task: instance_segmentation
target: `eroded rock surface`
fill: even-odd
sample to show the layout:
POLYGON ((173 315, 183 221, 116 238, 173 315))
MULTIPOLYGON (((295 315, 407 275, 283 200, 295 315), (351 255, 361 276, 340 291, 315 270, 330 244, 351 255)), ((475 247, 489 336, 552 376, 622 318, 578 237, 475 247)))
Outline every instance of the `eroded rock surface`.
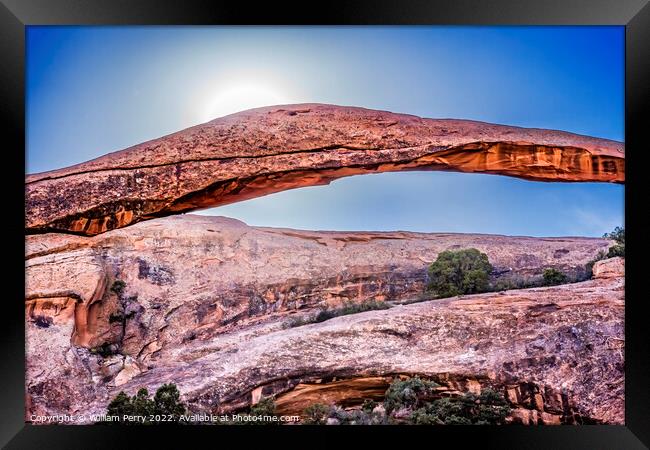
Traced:
MULTIPOLYGON (((133 392, 140 386, 154 387, 170 379, 179 381, 187 400, 195 410, 221 412, 250 403, 256 390, 263 396, 277 394, 285 412, 298 413, 303 405, 292 408, 281 395, 299 385, 336 378, 375 377, 396 374, 419 374, 467 388, 471 383, 476 391, 487 385, 503 391, 519 403, 540 414, 546 412, 566 420, 568 415, 576 414, 589 420, 616 423, 623 422, 623 309, 623 279, 596 280, 550 288, 541 288, 447 300, 436 300, 336 318, 322 323, 258 334, 234 334, 228 337, 194 341, 182 347, 169 347, 160 353, 165 363, 133 379, 124 388, 133 392)), ((343 383, 337 394, 343 398, 348 387, 343 383)), ((353 398, 361 397, 356 389, 350 389, 353 398)))
POLYGON ((624 276, 625 272, 625 259, 621 257, 615 257, 595 262, 593 269, 593 278, 614 278, 624 276))
POLYGON ((395 232, 316 232, 285 229, 250 227, 236 219, 190 215, 158 219, 93 237, 52 234, 29 236, 27 240, 27 303, 30 317, 66 315, 75 319, 74 344, 92 347, 114 338, 119 322, 108 323, 111 314, 134 315, 126 328, 123 344, 134 353, 144 357, 162 343, 177 342, 206 333, 221 332, 229 328, 261 319, 271 314, 280 315, 316 307, 337 307, 348 301, 378 300, 401 301, 417 298, 425 289, 427 267, 441 251, 474 247, 486 253, 495 268, 493 279, 537 279, 545 267, 555 267, 577 279, 586 277, 586 263, 611 244, 609 240, 585 238, 536 238, 489 235, 395 232), (121 299, 108 289, 115 280, 126 281, 126 290, 121 299), (142 348, 143 342, 152 344, 150 350, 142 348), (136 321, 142 326, 130 328, 136 321))
POLYGON ((286 328, 289 317, 350 301, 374 300, 396 302, 418 298, 424 287, 427 266, 442 250, 474 247, 488 254, 498 277, 537 277, 545 267, 555 267, 578 276, 590 259, 610 245, 608 240, 581 238, 534 238, 460 234, 316 232, 250 227, 234 219, 194 216, 179 216, 150 221, 93 237, 51 234, 27 237, 27 414, 102 413, 111 397, 123 388, 131 393, 143 385, 154 391, 161 383, 175 382, 194 411, 232 411, 275 393, 283 412, 298 412, 308 398, 332 398, 351 405, 364 395, 375 396, 392 375, 413 374, 434 377, 451 390, 497 387, 521 410, 512 420, 530 423, 623 422, 623 276, 610 269, 608 277, 560 286, 430 301, 332 319, 324 323, 286 328), (116 279, 127 283, 123 291, 111 290, 116 279))
POLYGON ((624 147, 622 143, 553 130, 531 129, 452 119, 424 119, 414 116, 359 108, 317 104, 302 104, 254 109, 218 119, 68 168, 26 176, 26 233, 61 232, 94 235, 144 220, 239 201, 293 188, 323 184, 342 177, 360 174, 408 170, 440 170, 500 174, 541 181, 571 181, 624 182, 624 147))

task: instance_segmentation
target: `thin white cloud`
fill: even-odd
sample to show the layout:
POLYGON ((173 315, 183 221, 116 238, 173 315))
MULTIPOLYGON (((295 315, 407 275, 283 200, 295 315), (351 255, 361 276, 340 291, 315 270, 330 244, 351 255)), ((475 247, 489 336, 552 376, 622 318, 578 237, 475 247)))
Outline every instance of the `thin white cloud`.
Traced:
POLYGON ((608 214, 603 211, 593 210, 589 210, 577 207, 573 209, 570 216, 574 219, 576 234, 583 234, 598 236, 596 235, 601 235, 612 230, 617 226, 623 225, 622 221, 623 217, 622 210, 620 216, 608 214))

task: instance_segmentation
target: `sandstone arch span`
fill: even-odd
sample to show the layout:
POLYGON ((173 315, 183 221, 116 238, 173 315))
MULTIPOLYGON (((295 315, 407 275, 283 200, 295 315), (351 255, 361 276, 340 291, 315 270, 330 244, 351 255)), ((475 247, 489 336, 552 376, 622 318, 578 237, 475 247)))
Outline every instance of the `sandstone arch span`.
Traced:
POLYGON ((415 116, 360 108, 318 104, 302 104, 267 107, 244 111, 63 169, 26 176, 26 233, 59 232, 94 235, 145 220, 244 200, 294 188, 325 184, 344 176, 391 171, 436 170, 498 174, 540 181, 583 181, 625 183, 625 157, 623 143, 558 131, 515 127, 452 119, 424 119, 415 116))

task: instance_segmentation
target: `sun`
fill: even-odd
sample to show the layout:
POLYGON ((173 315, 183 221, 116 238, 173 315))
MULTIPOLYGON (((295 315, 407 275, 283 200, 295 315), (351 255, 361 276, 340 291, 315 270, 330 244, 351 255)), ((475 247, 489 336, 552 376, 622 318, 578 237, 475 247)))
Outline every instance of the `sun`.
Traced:
POLYGON ((248 109, 288 103, 287 98, 276 89, 259 84, 238 84, 221 88, 210 100, 206 108, 204 119, 207 121, 248 109))

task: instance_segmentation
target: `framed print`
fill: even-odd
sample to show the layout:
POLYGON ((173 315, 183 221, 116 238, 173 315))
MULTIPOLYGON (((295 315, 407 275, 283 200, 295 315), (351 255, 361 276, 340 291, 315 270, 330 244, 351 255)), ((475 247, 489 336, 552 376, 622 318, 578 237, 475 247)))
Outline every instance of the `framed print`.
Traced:
POLYGON ((10 294, 6 303, 4 438, 7 448, 128 446, 135 434, 157 439, 205 433, 289 439, 307 434, 441 435, 494 448, 648 448, 648 379, 641 251, 644 233, 642 118, 647 107, 648 2, 572 2, 554 5, 501 1, 488 3, 331 4, 309 14, 276 5, 251 12, 230 4, 138 2, 127 7, 119 2, 4 2, 3 7, 4 112, 15 145, 7 146, 7 229, 19 235, 7 240, 10 294), (633 240, 626 252, 626 230, 633 240))

